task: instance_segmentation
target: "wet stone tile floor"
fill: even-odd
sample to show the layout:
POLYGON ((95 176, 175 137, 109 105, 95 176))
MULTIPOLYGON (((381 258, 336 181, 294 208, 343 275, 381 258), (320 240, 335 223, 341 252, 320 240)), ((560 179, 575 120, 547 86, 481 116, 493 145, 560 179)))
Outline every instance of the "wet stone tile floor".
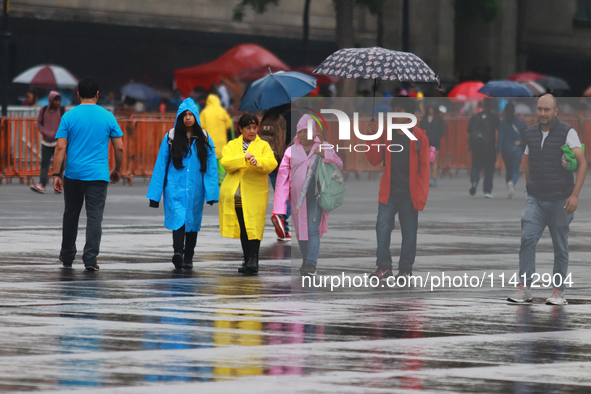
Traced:
MULTIPOLYGON (((276 242, 269 222, 261 249, 261 271, 258 277, 240 277, 236 270, 240 260, 239 241, 219 238, 216 207, 206 209, 193 271, 175 271, 170 263, 171 234, 162 227, 162 211, 147 209, 144 185, 138 181, 134 187, 111 186, 106 210, 99 273, 84 272, 80 261, 72 270, 62 269, 56 259, 60 241, 61 196, 32 194, 24 184, 0 185, 0 392, 177 393, 273 393, 284 392, 311 393, 586 393, 591 392, 591 307, 589 251, 591 200, 583 196, 570 235, 573 287, 567 290, 568 306, 560 307, 543 304, 551 289, 534 290, 534 303, 520 306, 505 301, 514 288, 498 284, 476 288, 337 288, 300 288, 298 243, 276 242)), ((487 200, 468 197, 465 178, 443 179, 431 193, 428 208, 420 215, 419 246, 414 271, 415 275, 505 273, 509 276, 516 271, 519 246, 519 220, 524 198, 487 200)), ((377 180, 350 181, 347 194, 351 205, 331 214, 330 231, 322 241, 319 275, 362 275, 374 269, 376 196, 364 197, 368 187, 377 192, 377 180)), ((552 247, 547 233, 538 245, 538 271, 552 271, 552 247)), ((398 222, 391 243, 394 257, 401 253, 398 222)), ((81 251, 84 238, 84 219, 77 242, 81 251)))

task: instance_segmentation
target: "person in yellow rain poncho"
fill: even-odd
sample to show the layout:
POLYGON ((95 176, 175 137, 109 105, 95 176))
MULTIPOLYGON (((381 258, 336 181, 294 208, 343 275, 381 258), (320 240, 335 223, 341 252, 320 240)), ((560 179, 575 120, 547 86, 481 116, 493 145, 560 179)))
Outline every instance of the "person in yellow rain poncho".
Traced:
POLYGON ((201 127, 206 131, 212 139, 215 146, 218 168, 218 179, 220 186, 225 176, 225 170, 220 164, 220 160, 222 156, 222 152, 228 141, 227 133, 232 126, 232 120, 226 110, 221 106, 220 99, 216 94, 209 94, 206 101, 206 105, 200 114, 201 127))
POLYGON ((242 266, 237 270, 241 273, 251 275, 258 274, 258 255, 266 219, 266 213, 268 201, 268 176, 277 166, 277 162, 269 144, 258 137, 259 120, 257 116, 246 114, 239 119, 238 126, 241 136, 231 141, 223 148, 222 157, 220 161, 227 174, 221 186, 219 203, 220 215, 219 219, 221 236, 231 238, 240 238, 244 257, 242 266))

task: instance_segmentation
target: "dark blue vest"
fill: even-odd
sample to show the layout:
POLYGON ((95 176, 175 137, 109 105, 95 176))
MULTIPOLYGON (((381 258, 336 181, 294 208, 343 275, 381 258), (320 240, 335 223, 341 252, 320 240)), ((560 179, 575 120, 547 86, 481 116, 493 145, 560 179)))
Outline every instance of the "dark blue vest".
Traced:
POLYGON ((561 160, 563 153, 561 147, 565 144, 568 133, 572 126, 556 118, 544 142, 543 148, 541 147, 542 137, 542 131, 539 123, 532 126, 527 129, 525 135, 527 145, 529 149, 529 179, 526 186, 528 194, 533 196, 543 201, 555 201, 566 199, 572 194, 574 187, 574 177, 572 172, 563 168, 561 160))

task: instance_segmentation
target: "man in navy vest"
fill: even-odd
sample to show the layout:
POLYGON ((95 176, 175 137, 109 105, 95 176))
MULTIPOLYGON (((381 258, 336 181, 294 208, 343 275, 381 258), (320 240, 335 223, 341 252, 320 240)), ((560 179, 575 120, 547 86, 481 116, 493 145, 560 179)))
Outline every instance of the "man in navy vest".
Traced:
MULTIPOLYGON (((554 250, 554 265, 552 279, 554 290, 552 296, 546 300, 546 304, 561 305, 567 304, 564 294, 565 281, 573 279, 567 277, 569 255, 568 242, 569 225, 573 218, 578 205, 578 197, 586 177, 587 166, 582 146, 576 131, 571 126, 557 118, 558 111, 556 99, 548 93, 540 98, 537 105, 537 115, 539 123, 527 128, 525 135, 526 149, 525 147, 527 190, 528 196, 521 219, 522 235, 519 256, 519 271, 520 283, 518 291, 507 299, 514 302, 531 302, 533 298, 530 289, 535 270, 535 248, 546 226, 549 228, 554 250), (563 151, 561 147, 565 144, 569 146, 575 155, 578 165, 575 182, 573 172, 564 168, 562 161, 563 151)), ((544 283, 540 280, 538 284, 544 283)))

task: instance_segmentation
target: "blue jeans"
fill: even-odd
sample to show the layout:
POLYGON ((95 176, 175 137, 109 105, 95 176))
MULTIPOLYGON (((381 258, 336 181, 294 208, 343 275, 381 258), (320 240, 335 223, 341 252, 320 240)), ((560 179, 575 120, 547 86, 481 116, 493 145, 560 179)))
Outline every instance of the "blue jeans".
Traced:
POLYGON ((493 186, 493 178, 496 160, 495 151, 490 152, 488 151, 472 151, 472 163, 470 180, 472 184, 478 184, 480 177, 480 172, 484 167, 484 174, 483 193, 491 193, 493 186))
MULTIPOLYGON (((291 216, 291 212, 289 200, 288 199, 286 203, 287 205, 286 215, 280 215, 278 216, 284 219, 285 230, 286 234, 289 234, 289 227, 287 219, 291 216)), ((272 171, 269 175, 274 192, 275 190, 276 183, 278 171, 278 166, 276 169, 272 171)))
POLYGON ((506 177, 505 177, 507 184, 510 180, 515 187, 520 175, 520 167, 523 153, 523 149, 519 146, 512 146, 502 150, 502 155, 506 170, 506 177))
POLYGON ((316 200, 307 198, 307 217, 308 237, 308 241, 298 240, 299 245, 302 257, 304 263, 310 263, 316 266, 319 255, 320 241, 319 226, 322 215, 322 210, 316 200))
MULTIPOLYGON (((531 195, 527 198, 524 210, 521 217, 521 225, 522 229, 521 244, 519 255, 519 267, 520 283, 523 284, 523 275, 526 275, 528 287, 532 282, 532 276, 535 271, 535 249, 538 242, 543 233, 546 226, 548 226, 552 240, 554 253, 554 260, 553 275, 558 273, 561 278, 559 289, 565 289, 564 281, 567 273, 569 256, 568 241, 569 226, 574 217, 574 213, 566 214, 564 208, 565 200, 550 202, 541 201, 531 195)), ((558 283, 558 277, 555 282, 558 283)))
POLYGON ((379 203, 376 228, 377 238, 377 258, 376 265, 381 268, 392 269, 392 258, 390 248, 391 236, 392 232, 395 227, 395 215, 398 214, 401 229, 402 239, 401 251, 398 266, 399 272, 404 273, 411 273, 416 254, 418 223, 418 211, 414 209, 411 199, 407 199, 395 201, 391 195, 387 204, 379 203))

